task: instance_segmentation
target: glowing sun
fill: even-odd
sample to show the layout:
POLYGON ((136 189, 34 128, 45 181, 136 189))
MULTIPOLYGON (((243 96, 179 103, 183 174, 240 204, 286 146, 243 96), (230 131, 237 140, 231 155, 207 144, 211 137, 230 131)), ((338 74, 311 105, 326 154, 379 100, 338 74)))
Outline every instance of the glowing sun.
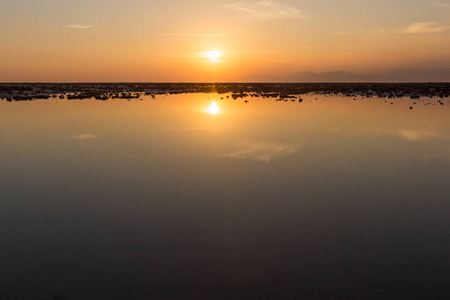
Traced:
POLYGON ((206 51, 205 54, 206 57, 210 59, 209 60, 214 62, 218 61, 218 60, 221 56, 221 52, 217 50, 214 50, 210 51, 206 51))
POLYGON ((207 112, 210 114, 214 115, 218 114, 220 109, 216 102, 214 100, 208 108, 207 107, 207 112))

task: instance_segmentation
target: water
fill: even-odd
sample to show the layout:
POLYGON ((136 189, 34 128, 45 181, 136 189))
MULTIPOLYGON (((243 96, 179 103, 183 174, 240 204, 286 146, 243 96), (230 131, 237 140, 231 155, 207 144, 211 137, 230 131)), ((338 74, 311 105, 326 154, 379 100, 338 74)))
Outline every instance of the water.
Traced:
POLYGON ((448 105, 423 105, 434 100, 388 99, 307 95, 302 103, 250 97, 236 100, 217 94, 180 94, 139 100, 75 101, 50 99, 27 102, 0 102, 0 271, 0 299, 447 299, 450 294, 449 228, 450 128, 448 105))

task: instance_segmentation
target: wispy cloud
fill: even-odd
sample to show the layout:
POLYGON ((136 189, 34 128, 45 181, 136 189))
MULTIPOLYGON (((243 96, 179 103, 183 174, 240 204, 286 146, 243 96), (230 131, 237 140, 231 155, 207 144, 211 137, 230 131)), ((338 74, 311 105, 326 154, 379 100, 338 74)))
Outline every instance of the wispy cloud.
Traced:
POLYGON ((395 35, 413 35, 428 34, 441 33, 446 32, 450 30, 450 26, 437 23, 438 22, 416 22, 412 23, 406 27, 393 29, 386 29, 382 28, 374 29, 363 29, 355 31, 338 31, 330 34, 340 36, 355 35, 370 35, 374 37, 383 37, 395 35))
POLYGON ((147 35, 154 36, 166 36, 171 37, 169 36, 178 37, 222 37, 226 35, 218 34, 211 34, 193 33, 161 33, 159 34, 149 34, 147 35))
POLYGON ((303 12, 294 6, 283 4, 277 1, 273 0, 260 0, 262 1, 250 2, 240 2, 223 5, 227 8, 232 9, 245 16, 247 20, 254 21, 274 20, 279 19, 289 19, 302 17, 304 15, 303 12))
POLYGON ((81 140, 88 140, 97 139, 97 136, 92 134, 80 134, 73 136, 74 139, 81 140))
POLYGON ((432 139, 442 138, 442 134, 441 136, 438 132, 433 131, 417 130, 401 130, 399 133, 401 137, 410 141, 426 141, 432 139))
POLYGON ((432 2, 432 5, 439 7, 447 8, 450 9, 450 3, 442 3, 437 1, 433 1, 435 2, 432 2))
POLYGON ((450 26, 439 25, 437 22, 416 22, 418 23, 413 23, 408 27, 404 30, 404 33, 411 34, 423 34, 438 33, 446 31, 450 29, 450 26))
POLYGON ((337 35, 342 36, 351 34, 350 32, 342 31, 338 31, 334 33, 333 34, 333 35, 337 35))
POLYGON ((296 145, 287 144, 265 143, 259 142, 258 143, 254 143, 245 146, 240 149, 223 155, 225 157, 237 159, 249 159, 258 161, 268 163, 280 157, 292 155, 300 150, 300 147, 296 145))
POLYGON ((66 27, 76 29, 88 29, 92 27, 92 25, 88 25, 74 24, 69 24, 71 25, 66 25, 66 27))
POLYGON ((342 36, 342 37, 346 36, 363 35, 370 35, 374 36, 386 34, 390 33, 388 32, 382 28, 376 29, 361 28, 361 29, 350 31, 345 31, 341 30, 334 32, 331 33, 331 35, 338 36, 342 36))
MULTIPOLYGON (((285 47, 275 47, 271 48, 274 49, 284 51, 292 51, 303 50, 307 50, 311 49, 311 46, 289 46, 285 47)), ((271 51, 273 50, 268 50, 271 51)), ((253 50, 252 52, 254 52, 253 50)))

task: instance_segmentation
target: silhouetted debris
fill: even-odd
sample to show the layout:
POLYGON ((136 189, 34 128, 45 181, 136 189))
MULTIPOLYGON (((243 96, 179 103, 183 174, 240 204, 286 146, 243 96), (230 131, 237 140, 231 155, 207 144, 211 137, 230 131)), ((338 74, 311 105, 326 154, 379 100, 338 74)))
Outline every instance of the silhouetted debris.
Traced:
POLYGON ((38 95, 16 95, 11 98, 15 101, 27 101, 41 99, 49 99, 50 97, 50 95, 36 94, 38 95))
POLYGON ((242 91, 239 93, 234 93, 230 96, 235 100, 239 98, 243 98, 247 97, 247 94, 242 91))
POLYGON ((301 95, 314 93, 319 96, 337 95, 344 97, 359 97, 366 98, 378 97, 386 99, 403 98, 417 99, 426 98, 432 99, 437 98, 441 100, 440 105, 444 105, 444 99, 450 96, 450 83, 0 83, 0 98, 9 101, 22 101, 55 98, 72 100, 93 99, 104 101, 111 99, 139 99, 142 93, 156 100, 156 95, 164 95, 188 93, 209 93, 228 94, 222 98, 228 99, 231 97, 236 100, 240 98, 253 97, 272 98, 286 102, 290 99, 296 99, 301 95))

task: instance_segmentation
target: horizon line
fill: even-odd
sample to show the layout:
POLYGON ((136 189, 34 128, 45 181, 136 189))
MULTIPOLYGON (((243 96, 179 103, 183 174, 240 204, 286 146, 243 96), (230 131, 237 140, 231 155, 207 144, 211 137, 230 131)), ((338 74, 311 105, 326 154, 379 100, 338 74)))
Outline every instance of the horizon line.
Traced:
POLYGON ((10 81, 4 82, 0 81, 0 84, 308 84, 312 83, 323 84, 336 84, 359 83, 363 84, 368 83, 403 83, 401 84, 410 83, 450 83, 450 81, 59 81, 61 82, 53 81, 25 81, 21 82, 17 81, 10 81))

